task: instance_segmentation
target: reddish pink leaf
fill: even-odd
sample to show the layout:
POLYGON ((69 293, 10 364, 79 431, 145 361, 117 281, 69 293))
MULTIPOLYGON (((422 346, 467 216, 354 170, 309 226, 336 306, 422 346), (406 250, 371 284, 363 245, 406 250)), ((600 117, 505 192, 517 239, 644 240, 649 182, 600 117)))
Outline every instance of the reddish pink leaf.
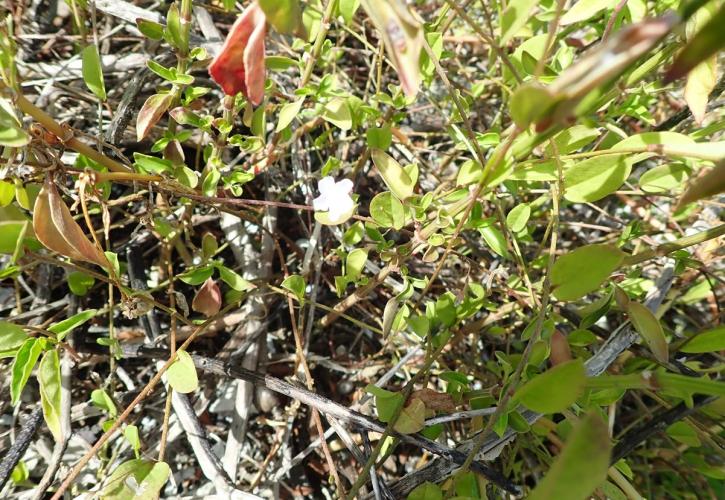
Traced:
POLYGON ((222 302, 222 298, 220 290, 217 284, 212 278, 208 278, 196 294, 192 302, 192 309, 203 314, 209 318, 219 312, 222 302))
POLYGON ((219 84, 227 95, 234 95, 241 91, 254 105, 260 104, 263 98, 265 76, 264 51, 265 53, 264 39, 266 32, 266 17, 255 1, 242 13, 232 27, 222 48, 209 67, 209 72, 214 81, 219 84))

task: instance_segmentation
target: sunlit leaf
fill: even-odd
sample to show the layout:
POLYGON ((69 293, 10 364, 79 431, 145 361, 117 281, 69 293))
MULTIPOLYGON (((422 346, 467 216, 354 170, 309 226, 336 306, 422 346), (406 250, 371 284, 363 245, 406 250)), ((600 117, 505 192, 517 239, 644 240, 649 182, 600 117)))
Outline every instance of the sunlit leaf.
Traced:
POLYGON ((304 38, 304 27, 302 23, 302 11, 298 0, 258 0, 261 8, 263 10, 268 21, 278 33, 287 34, 298 33, 300 37, 304 38))
POLYGON ((665 77, 665 81, 669 82, 680 78, 688 73, 695 67, 715 54, 725 46, 725 32, 722 28, 725 24, 725 5, 721 5, 719 9, 705 25, 685 46, 683 50, 679 53, 665 77))
POLYGON ((607 425, 597 412, 593 411, 581 419, 575 427, 567 440, 563 449, 545 476, 527 498, 530 500, 583 500, 589 498, 597 487, 605 481, 609 467, 611 448, 607 425))
POLYGON ((624 252, 613 246, 602 244, 595 244, 580 247, 558 258, 554 264, 551 274, 552 293, 560 300, 567 301, 575 300, 598 289, 614 270, 618 268, 625 256, 624 252))
POLYGON ((106 100, 106 93, 102 68, 101 61, 97 46, 94 44, 90 44, 83 49, 82 54, 82 73, 85 84, 100 100, 106 100))
POLYGON ((181 393, 189 393, 195 391, 198 387, 198 379, 196 369, 193 360, 189 354, 182 349, 177 352, 177 358, 171 365, 166 373, 168 381, 174 390, 181 393))
POLYGON ((725 327, 719 327, 714 329, 698 334, 691 340, 686 343, 680 350, 680 352, 689 353, 696 353, 715 352, 725 350, 725 327))
POLYGON ((37 377, 40 389, 41 401, 45 421, 54 437, 57 442, 61 442, 63 438, 61 420, 61 378, 59 358, 57 350, 53 349, 45 353, 39 364, 38 373, 37 377))
POLYGON ((636 330, 646 342, 658 361, 664 363, 669 359, 668 349, 668 345, 661 325, 659 321, 649 309, 643 305, 636 302, 630 301, 627 306, 627 312, 631 322, 636 330))
POLYGON ((15 357, 11 370, 12 377, 10 385, 11 393, 11 401, 12 405, 16 405, 35 365, 43 349, 43 343, 38 338, 28 338, 20 347, 15 357))
POLYGON ((18 348, 29 338, 25 332, 20 326, 4 321, 0 321, 0 351, 6 351, 18 348))
POLYGON ((169 108, 174 98, 173 94, 168 93, 166 94, 156 94, 151 96, 146 100, 138 114, 137 118, 136 127, 137 141, 144 139, 152 128, 169 108))
POLYGON ((374 163, 381 175, 385 183, 393 194, 400 200, 403 201, 412 196, 414 191, 415 185, 417 179, 412 178, 406 170, 393 158, 381 150, 373 149, 371 155, 374 163))

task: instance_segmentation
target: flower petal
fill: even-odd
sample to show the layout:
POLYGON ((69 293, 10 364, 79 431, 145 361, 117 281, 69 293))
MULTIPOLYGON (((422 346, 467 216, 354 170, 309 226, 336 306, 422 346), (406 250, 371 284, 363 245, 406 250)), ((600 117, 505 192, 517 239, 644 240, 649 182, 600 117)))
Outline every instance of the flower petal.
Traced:
POLYGON ((313 200, 313 206, 314 210, 319 211, 327 211, 330 207, 330 203, 328 198, 325 194, 321 194, 321 195, 313 200))
POLYGON ((327 176, 323 178, 318 182, 318 189, 322 195, 329 193, 334 193, 336 184, 333 177, 327 176))
POLYGON ((348 179, 341 179, 343 180, 337 182, 336 185, 336 190, 343 192, 347 194, 351 193, 353 188, 353 184, 352 180, 348 179))

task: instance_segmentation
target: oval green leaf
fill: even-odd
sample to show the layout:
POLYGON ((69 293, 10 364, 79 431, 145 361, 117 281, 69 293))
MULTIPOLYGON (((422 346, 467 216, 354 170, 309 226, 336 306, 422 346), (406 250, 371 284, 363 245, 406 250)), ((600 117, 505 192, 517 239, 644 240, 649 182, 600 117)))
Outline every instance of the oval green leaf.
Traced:
POLYGON ((619 267, 625 257, 625 253, 613 246, 602 244, 595 244, 581 247, 558 258, 554 264, 551 273, 552 293, 561 301, 572 301, 598 289, 611 273, 619 267))
POLYGON ((614 154, 594 157, 577 163, 564 171, 564 196, 568 201, 581 203, 597 201, 613 193, 625 182, 631 171, 631 162, 627 161, 626 154, 614 154))
POLYGON ((383 151, 377 149, 373 149, 371 154, 374 164, 378 169, 385 183, 393 194, 402 201, 412 196, 416 179, 411 178, 408 172, 394 159, 383 151))
POLYGON ((546 414, 559 412, 571 406, 586 388, 587 377, 582 359, 575 359, 558 365, 543 373, 534 377, 516 392, 514 399, 531 410, 546 414))
POLYGON ((83 79, 87 87, 100 99, 105 101, 106 97, 105 87, 100 56, 96 44, 90 44, 83 49, 82 54, 82 73, 83 79))
POLYGON ((56 442, 61 442, 63 437, 62 433, 61 416, 61 377, 58 352, 54 349, 45 353, 39 364, 37 378, 39 383, 42 407, 45 421, 56 442))
POLYGON ((196 369, 193 361, 190 355, 184 349, 177 351, 177 358, 168 369, 167 374, 168 381, 174 390, 181 393, 188 393, 192 392, 198 388, 198 379, 196 369))
POLYGON ((630 301, 627 307, 627 312, 634 328, 644 339, 657 360, 663 363, 667 362, 669 357, 668 346, 662 327, 659 321, 649 309, 640 303, 630 301))

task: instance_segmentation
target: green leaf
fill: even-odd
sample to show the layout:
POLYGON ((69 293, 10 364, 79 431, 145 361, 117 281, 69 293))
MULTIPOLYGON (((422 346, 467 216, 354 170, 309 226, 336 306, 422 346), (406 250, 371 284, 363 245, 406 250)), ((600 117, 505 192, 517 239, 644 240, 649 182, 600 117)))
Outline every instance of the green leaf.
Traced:
POLYGON ((648 193, 665 193, 674 191, 679 189, 687 178, 689 174, 689 170, 687 166, 681 163, 670 163, 672 164, 661 165, 653 168, 644 173, 639 180, 639 185, 642 190, 648 193))
POLYGON ((135 453, 137 458, 139 457, 139 453, 141 445, 139 434, 138 427, 134 425, 127 425, 124 430, 124 436, 131 446, 135 453))
POLYGON ((417 487, 408 494, 407 500, 443 500, 443 492, 439 486, 431 482, 425 482, 417 487))
POLYGON ((265 65, 268 70, 273 71, 283 71, 296 66, 298 64, 297 60, 288 57, 280 56, 266 56, 265 59, 265 65))
POLYGON ((680 421, 671 425, 666 429, 666 433, 672 438, 681 443, 690 446, 697 447, 701 445, 701 443, 697 433, 694 428, 685 422, 680 421))
MULTIPOLYGON (((725 326, 722 326, 696 335, 678 350, 681 352, 688 353, 696 353, 715 352, 725 350, 725 326)), ((0 350, 3 350, 1 346, 0 350)))
POLYGON ((12 323, 0 321, 0 351, 6 351, 15 349, 21 346, 29 337, 21 327, 12 323))
POLYGON ((258 2, 265 15, 268 22, 281 34, 292 34, 301 30, 304 31, 302 23, 302 11, 298 0, 259 0, 258 2))
POLYGON ((349 106, 345 100, 341 98, 334 98, 324 106, 322 113, 322 118, 332 124, 344 131, 350 130, 352 127, 352 118, 349 106))
POLYGON ((536 376, 528 382, 516 392, 514 399, 530 409, 545 414, 560 412, 572 405, 585 390, 587 381, 586 373, 582 359, 575 359, 555 366, 543 373, 536 376))
POLYGON ((592 411, 583 418, 574 428, 561 453, 556 459, 546 475, 539 483, 529 496, 528 500, 583 500, 589 498, 594 491, 598 487, 606 480, 611 450, 611 443, 608 436, 608 428, 606 423, 596 412, 592 411))
POLYGON ((168 479, 170 472, 169 466, 164 462, 157 462, 141 459, 134 459, 120 464, 107 479, 105 485, 100 494, 101 500, 152 500, 158 498, 161 489, 168 479))
POLYGON ((120 276, 121 272, 120 271, 120 263, 118 259, 118 255, 116 253, 109 251, 105 251, 104 254, 107 260, 112 267, 115 276, 120 276))
POLYGON ((520 203, 507 214, 506 223, 512 232, 517 233, 521 231, 525 228, 531 213, 530 205, 526 203, 520 203))
POLYGON ((95 44, 90 44, 83 49, 82 54, 82 73, 85 84, 101 101, 106 101, 106 94, 101 61, 98 49, 95 44))
POLYGON ((632 165, 625 154, 613 154, 594 157, 581 161, 566 169, 564 173, 564 197, 571 202, 593 202, 601 199, 613 193, 623 184, 630 174, 632 165))
POLYGON ((117 415, 117 409, 111 397, 102 389, 94 389, 91 394, 91 402, 96 406, 104 410, 108 413, 111 418, 115 418, 117 415))
POLYGON ((375 165, 378 169, 385 183, 393 194, 402 202, 413 195, 414 190, 417 179, 417 171, 415 177, 411 177, 410 172, 402 167, 397 161, 387 154, 382 151, 377 149, 372 149, 371 156, 375 165))
POLYGON ((175 69, 166 68, 152 59, 148 59, 146 63, 147 67, 153 72, 165 80, 170 81, 175 80, 177 76, 175 69))
MULTIPOLYGON (((7 99, 0 97, 0 146, 15 147, 21 147, 27 144, 30 140, 30 136, 22 129, 22 122, 17 119, 16 113, 13 104, 7 99)), ((0 205, 1 206, 7 205, 7 202, 0 205)))
POLYGON ((304 96, 290 103, 285 104, 280 111, 278 121, 275 132, 280 132, 289 126, 297 115, 299 114, 304 101, 304 96))
POLYGON ((386 125, 382 127, 375 127, 369 128, 366 132, 366 138, 368 147, 379 150, 384 151, 388 149, 392 142, 392 135, 390 125, 386 125))
POLYGON ((43 349, 43 342, 36 338, 28 338, 20 347, 15 357, 11 371, 12 375, 11 384, 11 404, 15 406, 18 402, 23 389, 26 384, 35 365, 43 349))
POLYGON ((15 196, 15 187, 13 183, 2 180, 0 180, 0 207, 4 207, 10 204, 13 200, 15 196))
POLYGON ((198 268, 189 270, 183 274, 176 276, 183 282, 194 286, 199 285, 204 282, 210 277, 211 277, 214 271, 214 268, 210 266, 205 266, 198 268))
POLYGON ((242 277, 234 271, 222 265, 217 266, 220 278, 228 285, 233 289, 237 291, 245 291, 254 288, 254 285, 250 282, 242 277))
POLYGON ((480 228, 479 230, 486 244, 497 254, 505 258, 509 257, 508 251, 505 238, 502 232, 494 226, 491 225, 480 228))
POLYGON ((511 97, 509 106, 511 117, 520 130, 525 130, 533 123, 537 123, 547 115, 552 108, 555 102, 554 97, 550 90, 536 83, 527 83, 517 88, 511 97))
POLYGON ((353 250, 347 255, 346 259, 345 276, 352 281, 357 281, 363 271, 368 255, 368 250, 359 248, 353 250))
POLYGON ((686 45, 676 58, 665 77, 665 81, 669 82, 682 77, 702 62, 714 55, 725 46, 725 32, 722 28, 725 24, 725 5, 721 5, 720 9, 712 17, 705 25, 686 45))
POLYGON ((471 184, 480 182, 483 175, 483 169, 480 163, 473 160, 466 160, 461 166, 458 172, 456 182, 458 186, 465 186, 471 184))
POLYGON ((552 292, 561 301, 572 301, 598 289, 611 273, 619 267, 626 254, 614 246, 602 244, 595 244, 581 247, 558 258, 554 264, 551 273, 552 292))
POLYGON ((179 50, 182 54, 186 54, 188 47, 184 40, 183 32, 181 24, 181 20, 179 10, 176 1, 170 5, 167 13, 166 20, 167 24, 165 33, 165 37, 168 43, 179 50))
POLYGON ((62 442, 63 438, 61 419, 61 377, 58 351, 54 349, 45 353, 39 364, 37 378, 39 383, 42 407, 45 421, 56 442, 62 442))
POLYGON ((538 4, 538 0, 512 0, 507 6, 502 15, 501 24, 502 36, 501 34, 500 45, 505 46, 511 38, 518 33, 521 28, 526 24, 533 8, 538 4))
POLYGON ((597 14, 606 9, 613 8, 617 2, 617 0, 578 0, 572 7, 567 10, 560 20, 560 24, 563 26, 587 20, 593 17, 597 14))
POLYGON ((297 298, 300 302, 304 299, 306 284, 305 280, 302 276, 298 275, 290 275, 282 282, 281 286, 286 289, 293 293, 297 298))
POLYGON ((159 40, 163 38, 164 34, 164 27, 162 24, 142 18, 137 18, 136 23, 137 27, 142 34, 149 38, 153 40, 159 40))
POLYGON ((169 368, 167 372, 167 378, 169 383, 174 390, 180 393, 188 393, 192 392, 198 388, 198 379, 196 370, 192 357, 184 350, 178 350, 176 359, 169 368))
POLYGON ((404 226, 406 221, 406 213, 405 208, 399 200, 389 190, 376 195, 370 203, 370 214, 377 224, 383 227, 392 227, 398 230, 404 226))
MULTIPOLYGON (((552 139, 555 145, 559 155, 565 155, 579 150, 596 139, 600 134, 599 129, 581 125, 575 125, 559 133, 552 139)), ((547 156, 554 156, 554 150, 550 144, 546 144, 545 149, 547 156)))
POLYGON ((215 197, 217 194, 217 186, 221 178, 221 175, 218 169, 212 166, 209 169, 203 180, 202 185, 202 191, 204 195, 211 197, 215 197))
POLYGON ((85 273, 78 271, 69 273, 67 279, 69 288, 74 295, 81 296, 85 296, 90 288, 95 284, 95 278, 85 273))
POLYGON ((659 321, 649 309, 643 305, 636 302, 630 301, 627 306, 627 312, 630 320, 635 329, 642 337, 646 342, 657 360, 663 363, 667 362, 669 357, 668 346, 662 327, 659 321))
POLYGON ((360 5, 360 0, 339 0, 338 6, 340 14, 343 18, 346 25, 350 24, 356 12, 360 5))
POLYGON ((71 331, 94 317, 98 314, 98 310, 90 309, 78 313, 66 319, 52 325, 48 327, 48 331, 55 333, 59 341, 64 339, 63 338, 71 331))
MULTIPOLYGON (((660 390, 674 392, 679 394, 683 393, 688 394, 701 394, 717 396, 721 397, 725 396, 725 382, 718 380, 713 380, 703 377, 694 377, 670 373, 656 373, 656 388, 660 390)), ((648 383, 648 380, 643 381, 648 383)))
POLYGON ((136 152, 134 152, 134 166, 143 173, 156 174, 161 174, 166 172, 171 173, 175 170, 172 162, 168 160, 136 152))
POLYGON ((372 384, 370 384, 364 389, 375 397, 375 404, 379 420, 385 423, 389 422, 399 405, 404 403, 402 394, 385 390, 372 384))

